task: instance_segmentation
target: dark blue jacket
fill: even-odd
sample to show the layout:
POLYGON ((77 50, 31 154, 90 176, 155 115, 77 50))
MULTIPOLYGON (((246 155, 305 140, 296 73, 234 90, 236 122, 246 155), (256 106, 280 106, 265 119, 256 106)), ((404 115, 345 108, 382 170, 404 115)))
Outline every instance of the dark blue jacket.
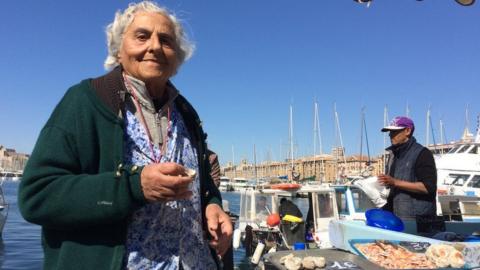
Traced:
MULTIPOLYGON (((422 181, 424 179, 419 179, 415 171, 418 158, 421 152, 426 148, 419 144, 418 144, 415 138, 411 137, 406 143, 396 146, 392 146, 386 149, 390 152, 388 163, 387 161, 386 174, 403 181, 414 182, 422 181)), ((389 195, 389 202, 394 214, 403 219, 413 219, 419 216, 432 216, 436 215, 436 207, 435 194, 419 194, 395 188, 392 189, 389 195)))

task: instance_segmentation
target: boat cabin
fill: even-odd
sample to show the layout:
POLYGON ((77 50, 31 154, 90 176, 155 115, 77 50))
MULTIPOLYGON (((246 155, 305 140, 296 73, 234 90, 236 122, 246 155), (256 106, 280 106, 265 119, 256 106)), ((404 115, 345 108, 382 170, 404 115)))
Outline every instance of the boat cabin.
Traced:
POLYGON ((328 226, 331 220, 339 220, 339 213, 337 203, 337 196, 333 187, 324 186, 305 186, 300 189, 302 192, 308 194, 308 209, 304 209, 303 217, 298 220, 291 220, 288 214, 284 215, 281 222, 276 226, 270 227, 267 223, 267 219, 270 214, 279 213, 281 199, 288 191, 272 189, 255 190, 251 189, 247 189, 241 192, 240 207, 240 213, 238 223, 238 230, 245 247, 247 256, 251 255, 256 245, 260 242, 264 243, 268 242, 267 248, 291 249, 296 242, 306 242, 308 239, 314 245, 325 247, 329 247, 328 234, 328 226))
POLYGON ((336 185, 332 187, 335 189, 337 206, 338 207, 339 219, 344 220, 365 220, 365 212, 369 209, 376 208, 369 197, 365 193, 364 191, 357 187, 353 185, 336 185))

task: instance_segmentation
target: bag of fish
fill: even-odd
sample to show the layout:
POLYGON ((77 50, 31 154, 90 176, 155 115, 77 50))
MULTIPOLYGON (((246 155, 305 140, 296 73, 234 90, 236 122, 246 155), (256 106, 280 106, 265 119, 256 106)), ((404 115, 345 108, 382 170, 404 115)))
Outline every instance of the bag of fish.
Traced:
POLYGON ((364 179, 356 180, 352 185, 359 187, 369 198, 376 207, 379 208, 383 207, 387 203, 387 199, 390 191, 390 188, 382 185, 377 181, 377 177, 375 176, 373 177, 369 177, 364 179))

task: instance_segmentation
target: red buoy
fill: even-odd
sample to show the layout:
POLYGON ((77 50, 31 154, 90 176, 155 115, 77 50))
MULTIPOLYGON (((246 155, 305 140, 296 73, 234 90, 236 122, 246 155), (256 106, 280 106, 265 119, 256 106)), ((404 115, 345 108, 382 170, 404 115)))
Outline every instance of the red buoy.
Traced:
POLYGON ((268 226, 272 227, 276 226, 280 224, 280 217, 278 213, 272 213, 274 214, 270 214, 267 218, 267 222, 268 226))

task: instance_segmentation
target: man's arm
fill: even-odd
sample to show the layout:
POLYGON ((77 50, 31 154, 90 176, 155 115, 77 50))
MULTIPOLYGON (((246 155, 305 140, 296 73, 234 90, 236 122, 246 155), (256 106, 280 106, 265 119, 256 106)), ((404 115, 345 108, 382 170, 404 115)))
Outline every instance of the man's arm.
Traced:
MULTIPOLYGON (((388 180, 384 180, 385 184, 386 182, 390 183, 388 185, 396 188, 416 193, 427 194, 428 192, 423 182, 410 182, 394 178, 390 176, 387 176, 383 175, 382 178, 383 180, 383 177, 392 178, 388 180)), ((382 182, 380 177, 382 176, 379 176, 379 181, 382 182)))
POLYGON ((381 184, 412 192, 416 193, 425 194, 434 194, 436 191, 436 168, 432 153, 426 148, 424 148, 419 155, 415 164, 415 174, 418 182, 410 182, 399 179, 394 178, 388 175, 384 175, 382 174, 378 176, 378 180, 381 184))
POLYGON ((436 194, 437 188, 437 171, 433 155, 429 149, 424 148, 417 159, 415 166, 415 175, 418 182, 422 182, 426 189, 428 194, 436 194))

